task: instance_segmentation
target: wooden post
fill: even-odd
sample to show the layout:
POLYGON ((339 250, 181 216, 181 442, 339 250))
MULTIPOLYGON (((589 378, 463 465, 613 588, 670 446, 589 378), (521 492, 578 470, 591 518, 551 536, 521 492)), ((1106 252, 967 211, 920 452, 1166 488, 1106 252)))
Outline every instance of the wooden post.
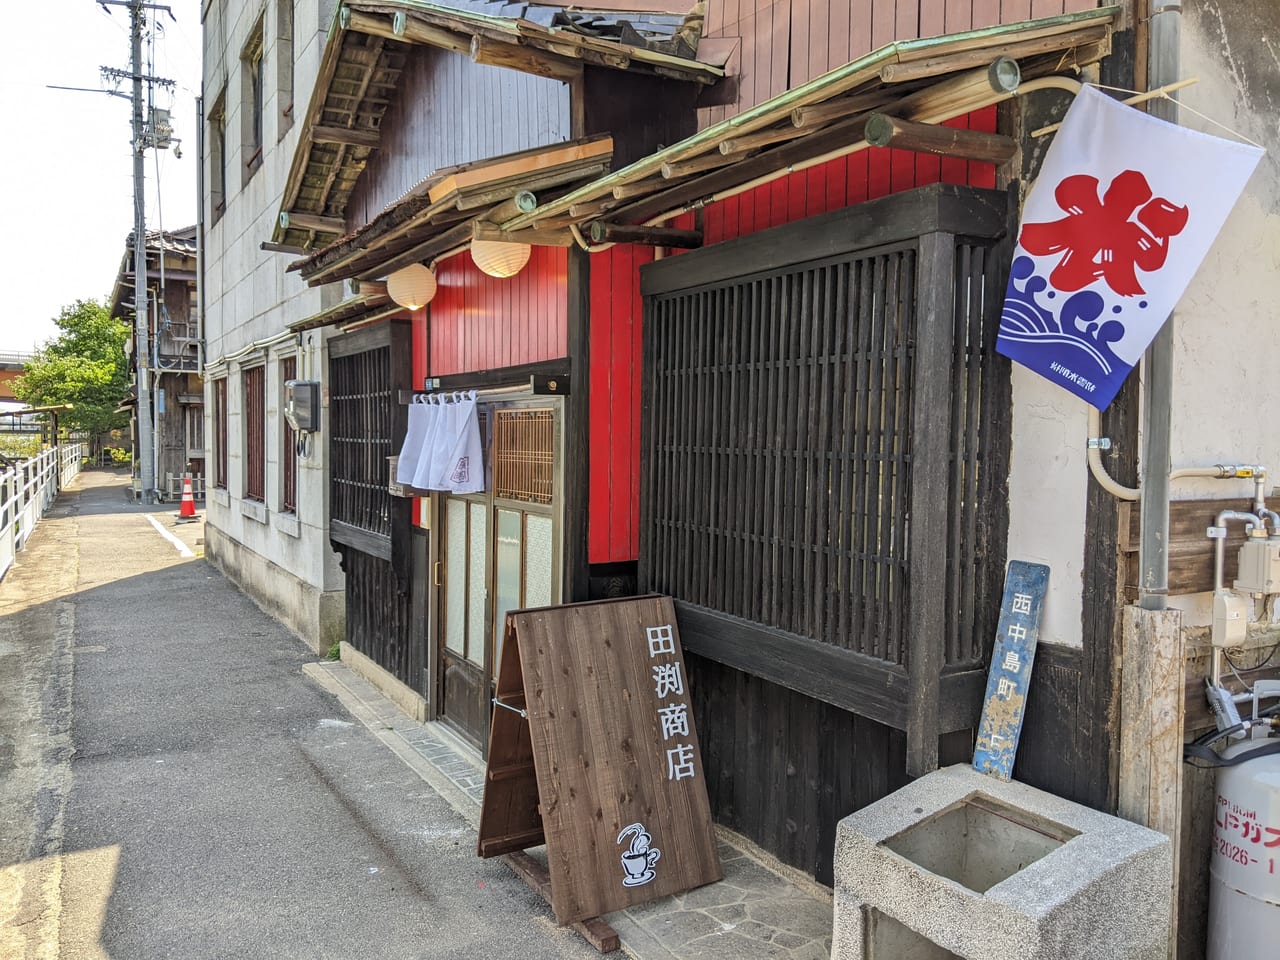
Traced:
POLYGON ((911 475, 910 579, 912 586, 909 620, 908 697, 906 720, 907 751, 906 764, 908 776, 920 776, 938 768, 940 674, 944 660, 946 612, 944 596, 934 591, 946 581, 947 503, 949 428, 955 300, 955 237, 941 232, 921 236, 917 258, 916 370, 929 373, 917 376, 916 395, 913 402, 912 447, 916 452, 911 475))
POLYGON ((1180 610, 1149 610, 1131 605, 1124 610, 1122 657, 1118 815, 1167 835, 1172 842, 1171 935, 1170 957, 1176 941, 1183 784, 1182 758, 1185 702, 1185 657, 1180 610))
POLYGON ((1004 135, 905 120, 882 113, 874 113, 867 119, 865 135, 868 144, 880 147, 890 147, 963 159, 1001 164, 1010 159, 1017 150, 1017 142, 1004 135))

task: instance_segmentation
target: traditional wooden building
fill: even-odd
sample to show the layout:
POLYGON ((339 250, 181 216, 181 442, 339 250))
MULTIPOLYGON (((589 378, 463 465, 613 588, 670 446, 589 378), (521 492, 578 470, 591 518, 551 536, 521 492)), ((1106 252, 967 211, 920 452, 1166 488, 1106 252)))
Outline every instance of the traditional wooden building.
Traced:
MULTIPOLYGON (((151 384, 156 491, 161 499, 180 499, 184 474, 191 473, 202 499, 205 473, 204 406, 201 351, 203 346, 197 292, 197 227, 193 225, 181 230, 148 233, 146 241, 149 347, 148 368, 151 384)), ((128 325, 130 332, 130 357, 136 357, 134 249, 130 233, 110 299, 110 314, 128 325)), ((136 444, 137 431, 135 403, 132 433, 136 444)))
MULTIPOLYGON (((288 327, 328 337, 329 538, 343 557, 352 663, 385 681, 417 715, 443 721, 483 752, 504 611, 523 606, 653 590, 676 598, 714 815, 782 859, 829 883, 836 820, 923 771, 970 756, 1006 559, 1043 561, 1053 569, 1016 778, 1095 807, 1155 823, 1122 762, 1121 612, 1132 599, 1130 509, 1087 473, 1086 438, 1108 436, 1107 470, 1122 485, 1136 482, 1139 379, 1133 377, 1097 425, 992 349, 1018 215, 1047 143, 1042 130, 1059 119, 1082 80, 1142 90, 1149 28, 1140 4, 1099 7, 1085 0, 966 0, 678 5, 644 1, 645 14, 527 4, 350 1, 328 35, 269 243, 310 286, 344 293, 288 327), (412 395, 476 389, 483 409, 488 480, 484 494, 398 498, 386 490, 412 395), (389 298, 387 278, 416 263, 432 268, 435 296, 412 310, 389 298), (481 247, 492 242, 528 249, 524 266, 484 273, 481 247)), ((1209 441, 1180 448, 1183 457, 1208 458, 1209 441)), ((1205 392, 1204 377, 1187 374, 1187 390, 1205 392)))
MULTIPOLYGON (((839 815, 970 749, 1007 549, 1010 434, 1008 367, 991 350, 1016 198, 1007 188, 1019 141, 994 130, 1013 86, 989 69, 999 59, 1024 85, 1094 67, 1111 49, 1114 9, 999 25, 969 16, 948 36, 945 19, 859 24, 846 47, 813 56, 805 81, 773 68, 757 32, 708 41, 731 75, 695 61, 657 77, 635 51, 625 67, 551 60, 564 82, 508 73, 512 87, 557 107, 522 106, 517 115, 559 117, 561 144, 493 156, 493 132, 520 128, 464 109, 483 73, 459 51, 485 49, 492 26, 457 11, 352 3, 339 21, 316 92, 274 239, 288 245, 331 241, 295 265, 310 284, 354 280, 360 294, 317 322, 341 321, 386 380, 331 395, 389 411, 378 449, 392 454, 411 391, 483 389, 491 476, 486 494, 432 497, 415 509, 388 496, 366 530, 333 512, 330 533, 346 557, 349 641, 414 692, 417 711, 446 721, 482 750, 504 610, 641 589, 676 597, 699 705, 713 806, 720 819, 828 882, 833 831, 839 815), (379 281, 418 261, 434 267, 436 295, 400 334, 379 281), (872 114, 948 126, 949 143, 928 153, 868 146, 872 114), (490 240, 530 245, 529 264, 507 280, 484 275, 465 248, 490 240), (447 154, 436 139, 440 116, 452 117, 447 154), (654 261, 654 248, 702 248, 654 261), (352 604, 380 607, 353 619, 352 604)), ((348 487, 381 488, 389 476, 379 456, 342 463, 334 446, 331 503, 348 487)), ((553 73, 532 40, 514 67, 553 73)))

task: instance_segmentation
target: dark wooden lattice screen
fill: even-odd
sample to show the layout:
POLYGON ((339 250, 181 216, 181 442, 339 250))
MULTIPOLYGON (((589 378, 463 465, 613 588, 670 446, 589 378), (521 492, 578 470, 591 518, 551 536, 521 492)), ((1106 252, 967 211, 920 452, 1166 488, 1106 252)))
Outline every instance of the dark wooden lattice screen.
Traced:
POLYGON ((398 451, 406 430, 407 410, 400 402, 400 392, 411 388, 409 323, 391 321, 329 341, 329 389, 328 432, 331 476, 329 535, 341 554, 346 575, 346 639, 354 648, 416 690, 421 686, 425 638, 413 632, 411 584, 412 570, 409 499, 390 497, 388 457, 398 451))
POLYGON ((992 352, 1003 279, 991 250, 1004 228, 1003 196, 944 187, 918 190, 646 267, 644 421, 640 575, 643 589, 675 596, 688 649, 908 732, 912 768, 928 768, 939 733, 966 728, 976 719, 984 655, 994 631, 1003 566, 1008 444, 1008 366, 992 352))
POLYGON ((391 530, 388 457, 392 454, 392 413, 397 400, 392 391, 390 379, 390 347, 380 347, 356 354, 330 359, 331 522, 338 522, 381 537, 390 538, 391 530))
POLYGON ((650 586, 695 604, 895 663, 905 662, 903 614, 907 597, 905 526, 908 512, 915 252, 899 248, 866 257, 847 257, 654 300, 648 323, 655 345, 652 374, 652 548, 645 562, 650 586))

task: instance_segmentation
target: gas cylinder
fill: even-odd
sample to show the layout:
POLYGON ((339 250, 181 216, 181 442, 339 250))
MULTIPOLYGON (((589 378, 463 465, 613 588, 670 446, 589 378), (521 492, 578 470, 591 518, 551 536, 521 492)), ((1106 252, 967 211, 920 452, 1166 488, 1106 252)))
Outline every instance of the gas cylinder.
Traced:
MULTIPOLYGON (((1272 754, 1219 769, 1217 777, 1210 873, 1210 899, 1207 960, 1237 960, 1277 948, 1280 943, 1280 754, 1272 754)), ((1226 759, 1275 741, 1248 739, 1231 744, 1220 752, 1226 759)))

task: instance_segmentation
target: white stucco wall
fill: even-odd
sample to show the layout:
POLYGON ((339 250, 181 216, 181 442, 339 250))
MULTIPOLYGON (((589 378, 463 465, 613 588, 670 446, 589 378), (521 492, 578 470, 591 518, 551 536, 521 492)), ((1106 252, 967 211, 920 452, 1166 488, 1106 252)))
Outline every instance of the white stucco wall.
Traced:
MULTIPOLYGON (((1280 301, 1280 5, 1206 1, 1186 8, 1183 18, 1182 73, 1201 80, 1182 94, 1182 102, 1264 147, 1267 152, 1177 309, 1172 456, 1174 464, 1259 463, 1268 467, 1267 493, 1280 486, 1280 431, 1271 420, 1280 408, 1280 324, 1276 306, 1280 301)), ((1251 496, 1251 481, 1181 482, 1174 485, 1174 498, 1251 496)), ((1173 599, 1172 603, 1187 612, 1186 622, 1191 625, 1208 623, 1209 595, 1173 599)), ((1185 109, 1182 124, 1221 137, 1233 134, 1185 109)))
MULTIPOLYGON (((317 330, 241 354, 252 345, 285 333, 287 323, 313 314, 341 298, 340 289, 311 289, 286 269, 294 256, 260 250, 260 243, 270 239, 301 125, 285 119, 277 90, 277 66, 283 53, 277 39, 277 0, 231 0, 206 5, 204 90, 206 110, 225 89, 226 195, 224 212, 216 220, 206 193, 205 310, 208 436, 214 437, 212 383, 226 377, 228 406, 228 489, 211 490, 208 501, 209 555, 258 600, 319 646, 316 596, 342 591, 342 574, 327 538, 327 448, 324 418, 309 455, 297 461, 297 513, 282 511, 282 400, 281 358, 296 355, 299 378, 325 380, 325 331, 317 330), (266 366, 266 503, 244 500, 243 370, 258 363, 266 366), (260 19, 263 25, 264 59, 263 159, 260 167, 245 181, 242 145, 242 51, 260 19)), ((293 4, 294 116, 307 107, 335 4, 293 4)), ((206 191, 211 180, 210 161, 206 158, 206 191)))
POLYGON ((1042 614, 1040 642, 1081 645, 1081 616, 1082 575, 1085 535, 1087 406, 1079 399, 1015 363, 1013 370, 1013 438, 1011 456, 1008 558, 1047 564, 1051 572, 1042 614))
MULTIPOLYGON (((1236 4, 1207 0, 1183 17, 1182 74, 1201 81, 1181 93, 1182 102, 1268 148, 1268 152, 1176 309, 1172 461, 1175 467, 1235 463, 1261 463, 1270 469, 1268 489, 1280 487, 1280 432, 1269 421, 1280 406, 1280 326, 1274 305, 1280 301, 1280 5, 1236 4)), ((1052 570, 1044 611, 1041 642, 1077 645, 1081 642, 1082 571, 1086 529, 1087 455, 1087 408, 1084 403, 1015 364, 1013 379, 1013 432, 1008 557, 1046 563, 1052 570)), ((1253 492, 1250 480, 1179 482, 1171 490, 1175 499, 1247 496, 1253 492)), ((1173 597, 1170 604, 1184 610, 1187 627, 1208 624, 1209 596, 1173 597)), ((1183 125, 1221 136, 1232 134, 1184 109, 1183 125)))

